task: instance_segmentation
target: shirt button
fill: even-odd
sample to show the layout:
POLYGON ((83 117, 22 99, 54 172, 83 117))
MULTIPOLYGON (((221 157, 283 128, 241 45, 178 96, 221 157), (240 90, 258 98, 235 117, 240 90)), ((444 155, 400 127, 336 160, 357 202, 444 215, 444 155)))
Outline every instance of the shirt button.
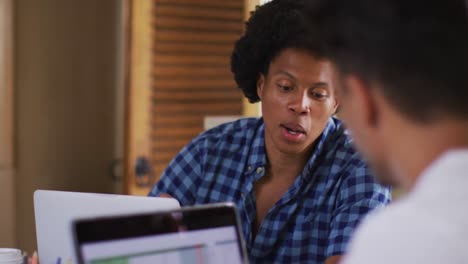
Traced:
POLYGON ((256 174, 261 174, 263 171, 263 167, 258 167, 256 171, 258 173, 256 174))

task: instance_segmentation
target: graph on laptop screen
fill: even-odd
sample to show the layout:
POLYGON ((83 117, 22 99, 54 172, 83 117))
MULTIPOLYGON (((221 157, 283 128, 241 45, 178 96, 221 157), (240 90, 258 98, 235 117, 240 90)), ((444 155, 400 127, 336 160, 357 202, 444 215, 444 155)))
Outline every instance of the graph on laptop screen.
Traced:
POLYGON ((235 214, 232 208, 222 211, 212 208, 207 210, 193 210, 181 212, 162 213, 106 219, 88 220, 82 221, 75 224, 75 230, 77 234, 78 251, 80 263, 101 264, 144 264, 148 263, 201 264, 216 264, 221 263, 234 264, 245 263, 245 255, 235 214))
POLYGON ((242 263, 241 260, 237 243, 236 231, 234 227, 221 227, 207 230, 199 230, 154 236, 116 240, 104 242, 88 243, 83 245, 83 256, 85 263, 100 264, 119 264, 130 263, 134 264, 153 263, 195 263, 199 264, 206 263, 230 263, 235 264, 242 263))

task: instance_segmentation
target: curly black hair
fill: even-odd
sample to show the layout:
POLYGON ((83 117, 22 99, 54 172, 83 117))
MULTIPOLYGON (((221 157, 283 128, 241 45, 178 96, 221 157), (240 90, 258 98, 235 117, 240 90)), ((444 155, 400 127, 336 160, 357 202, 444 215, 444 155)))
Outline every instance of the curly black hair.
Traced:
POLYGON ((260 74, 267 74, 270 63, 283 50, 289 48, 295 48, 307 51, 317 58, 323 58, 323 46, 317 34, 311 19, 308 19, 304 11, 305 0, 274 0, 261 6, 258 6, 246 23, 246 29, 244 34, 235 44, 231 59, 231 70, 238 86, 243 92, 246 98, 252 103, 261 101, 257 93, 256 84, 260 74))

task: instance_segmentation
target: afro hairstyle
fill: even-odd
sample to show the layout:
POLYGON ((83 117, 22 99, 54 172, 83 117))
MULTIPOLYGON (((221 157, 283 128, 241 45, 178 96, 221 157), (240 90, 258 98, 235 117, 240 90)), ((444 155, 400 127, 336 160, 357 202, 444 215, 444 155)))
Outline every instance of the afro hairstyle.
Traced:
POLYGON ((243 92, 251 104, 260 101, 257 91, 257 81, 261 74, 267 75, 270 64, 282 51, 288 48, 294 48, 304 50, 310 53, 317 58, 324 58, 323 46, 321 40, 317 34, 311 19, 309 19, 303 10, 305 6, 305 0, 274 0, 261 6, 258 6, 246 23, 246 27, 245 32, 235 44, 231 57, 231 70, 238 86, 243 92))

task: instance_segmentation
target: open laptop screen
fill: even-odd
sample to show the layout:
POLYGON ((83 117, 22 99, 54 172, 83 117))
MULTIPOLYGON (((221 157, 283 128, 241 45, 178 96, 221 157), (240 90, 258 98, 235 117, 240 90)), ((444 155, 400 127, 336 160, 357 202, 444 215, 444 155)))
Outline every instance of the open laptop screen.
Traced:
POLYGON ((218 204, 208 206, 194 207, 156 213, 96 219, 81 220, 74 223, 78 257, 80 263, 90 263, 94 264, 131 263, 230 263, 237 264, 246 262, 246 257, 235 209, 232 204, 218 204))

